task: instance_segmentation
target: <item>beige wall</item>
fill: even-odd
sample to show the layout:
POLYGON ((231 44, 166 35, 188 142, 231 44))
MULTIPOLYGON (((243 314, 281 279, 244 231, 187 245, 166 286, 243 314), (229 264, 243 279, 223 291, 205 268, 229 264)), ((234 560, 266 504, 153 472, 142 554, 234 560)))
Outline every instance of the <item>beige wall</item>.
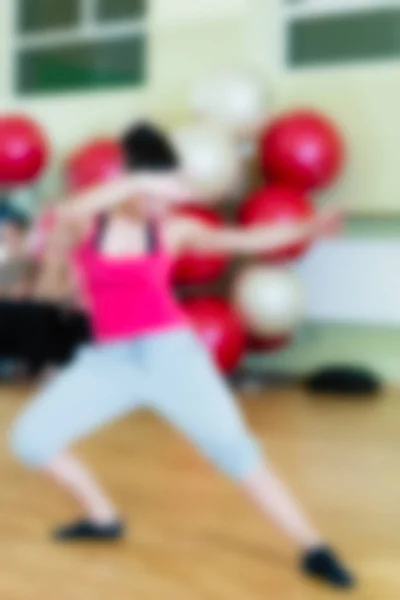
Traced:
POLYGON ((189 0, 152 0, 149 22, 150 32, 150 71, 148 83, 140 89, 134 88, 121 91, 101 93, 71 94, 17 101, 12 96, 10 88, 10 65, 9 60, 11 4, 14 0, 0 0, 0 35, 3 41, 0 52, 0 95, 4 107, 24 110, 43 122, 49 132, 56 149, 62 152, 88 136, 97 133, 116 131, 135 116, 151 114, 165 120, 178 119, 187 109, 187 93, 191 81, 201 73, 211 69, 215 64, 235 64, 243 60, 245 41, 244 18, 247 14, 246 0, 203 0, 196 2, 189 0))

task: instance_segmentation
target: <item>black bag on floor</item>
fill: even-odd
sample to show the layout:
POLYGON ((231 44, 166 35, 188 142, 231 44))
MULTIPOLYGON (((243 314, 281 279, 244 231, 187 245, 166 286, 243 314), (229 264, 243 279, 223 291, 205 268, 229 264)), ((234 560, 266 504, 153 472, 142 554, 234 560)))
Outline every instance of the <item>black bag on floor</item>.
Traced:
POLYGON ((380 393, 382 389, 382 382, 376 375, 364 368, 338 365, 323 368, 309 375, 303 382, 307 390, 316 394, 325 394, 355 396, 374 396, 380 393))

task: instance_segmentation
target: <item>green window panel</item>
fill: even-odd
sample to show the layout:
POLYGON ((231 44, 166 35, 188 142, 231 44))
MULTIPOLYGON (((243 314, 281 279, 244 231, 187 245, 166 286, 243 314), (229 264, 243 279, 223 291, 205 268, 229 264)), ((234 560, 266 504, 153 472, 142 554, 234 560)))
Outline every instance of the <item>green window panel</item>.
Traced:
POLYGON ((23 50, 19 54, 17 60, 17 91, 22 95, 44 93, 77 91, 136 84, 140 84, 145 80, 146 72, 146 37, 135 35, 136 37, 70 44, 52 48, 23 50))
POLYGON ((17 3, 17 28, 20 33, 35 33, 42 30, 47 30, 72 27, 78 25, 80 0, 10 0, 17 3))
POLYGON ((360 13, 338 14, 294 20, 288 27, 288 64, 294 67, 300 67, 318 65, 341 64, 348 62, 373 60, 400 57, 400 9, 379 9, 360 13))
POLYGON ((145 16, 147 12, 147 0, 97 0, 97 19, 102 22, 107 21, 127 19, 141 18, 145 16))

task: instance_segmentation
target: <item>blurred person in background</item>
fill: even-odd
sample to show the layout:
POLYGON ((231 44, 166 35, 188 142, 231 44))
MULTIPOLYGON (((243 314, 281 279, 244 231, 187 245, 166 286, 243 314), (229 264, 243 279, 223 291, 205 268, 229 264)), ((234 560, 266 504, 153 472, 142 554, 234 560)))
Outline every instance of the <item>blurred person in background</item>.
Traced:
POLYGON ((55 529, 56 540, 114 540, 123 537, 124 526, 115 507, 87 468, 72 454, 70 447, 83 438, 144 405, 158 412, 184 434, 219 469, 237 483, 264 515, 271 518, 293 541, 302 552, 302 567, 305 572, 335 586, 350 587, 354 580, 338 557, 308 520, 264 458, 221 374, 217 372, 207 351, 197 338, 173 295, 169 277, 173 258, 182 250, 250 255, 323 234, 337 217, 336 211, 325 210, 309 221, 302 223, 254 228, 251 234, 236 227, 212 230, 186 217, 177 217, 172 210, 176 203, 193 200, 193 194, 182 175, 177 157, 167 138, 154 126, 143 124, 130 129, 122 141, 128 175, 120 180, 71 198, 60 209, 49 247, 49 258, 42 276, 42 290, 51 286, 61 265, 72 262, 80 295, 91 325, 94 342, 81 350, 70 364, 37 394, 14 424, 10 437, 11 450, 23 464, 38 469, 70 493, 85 513, 85 518, 55 529))
POLYGON ((74 305, 73 284, 69 267, 64 256, 61 261, 53 255, 49 242, 51 238, 51 229, 45 232, 41 226, 42 216, 32 223, 23 214, 11 207, 3 205, 0 211, 0 367, 0 373, 7 378, 36 375, 47 371, 48 367, 60 366, 66 363, 80 344, 88 340, 89 335, 86 318, 74 305), (38 230, 40 234, 40 246, 38 242, 38 230), (51 280, 47 275, 51 271, 51 280), (49 263, 52 267, 49 271, 49 263))
POLYGON ((33 292, 35 275, 35 267, 34 263, 26 253, 26 245, 27 237, 30 226, 29 219, 22 213, 7 205, 2 205, 0 212, 0 298, 11 298, 20 299, 28 297, 33 292))

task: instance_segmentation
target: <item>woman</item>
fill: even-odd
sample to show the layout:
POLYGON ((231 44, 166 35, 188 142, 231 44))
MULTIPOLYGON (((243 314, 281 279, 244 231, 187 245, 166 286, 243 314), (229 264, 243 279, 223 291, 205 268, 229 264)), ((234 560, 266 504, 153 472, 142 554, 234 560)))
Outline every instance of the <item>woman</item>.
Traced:
POLYGON ((233 253, 249 255, 321 234, 335 216, 331 211, 322 212, 312 221, 294 225, 256 227, 251 232, 229 227, 221 231, 211 230, 189 219, 175 216, 171 209, 174 201, 188 199, 175 154, 162 134, 149 125, 132 128, 122 140, 127 168, 134 173, 122 180, 69 201, 61 211, 61 224, 54 239, 54 256, 64 252, 66 242, 71 248, 71 259, 78 276, 81 293, 84 298, 95 342, 82 350, 71 364, 37 395, 18 420, 11 434, 12 451, 23 463, 38 468, 70 493, 85 510, 86 518, 56 530, 55 535, 58 540, 93 539, 108 540, 122 537, 124 528, 113 505, 88 471, 69 450, 72 444, 100 428, 144 405, 153 409, 182 431, 210 461, 238 483, 253 502, 291 537, 303 553, 303 570, 333 585, 346 587, 352 585, 352 577, 310 524, 264 460, 236 405, 233 397, 188 323, 170 288, 169 277, 172 260, 177 253, 186 250, 233 253))

